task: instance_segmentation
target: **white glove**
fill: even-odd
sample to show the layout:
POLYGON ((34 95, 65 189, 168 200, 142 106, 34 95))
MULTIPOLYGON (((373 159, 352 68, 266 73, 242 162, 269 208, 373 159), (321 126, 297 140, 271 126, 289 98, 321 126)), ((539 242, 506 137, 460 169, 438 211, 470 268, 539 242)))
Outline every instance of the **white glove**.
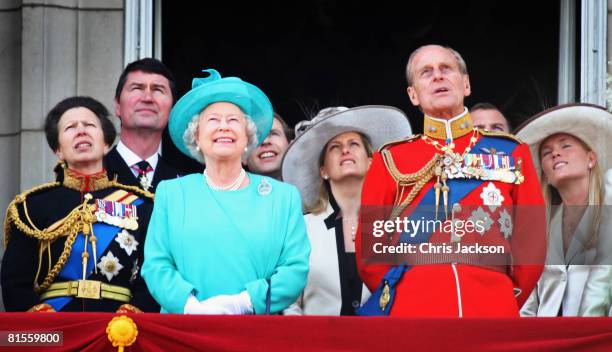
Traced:
POLYGON ((193 294, 190 294, 190 295, 187 300, 184 309, 184 314, 224 314, 226 313, 220 311, 216 313, 209 312, 211 307, 207 308, 202 306, 201 302, 198 301, 193 294))
MULTIPOLYGON (((206 310, 213 310, 215 311, 220 310, 225 312, 220 314, 238 315, 251 314, 253 313, 253 308, 250 297, 247 291, 244 291, 239 294, 231 295, 220 295, 214 296, 206 300, 200 302, 200 305, 206 310)), ((215 314, 213 313, 200 313, 203 314, 215 314)))

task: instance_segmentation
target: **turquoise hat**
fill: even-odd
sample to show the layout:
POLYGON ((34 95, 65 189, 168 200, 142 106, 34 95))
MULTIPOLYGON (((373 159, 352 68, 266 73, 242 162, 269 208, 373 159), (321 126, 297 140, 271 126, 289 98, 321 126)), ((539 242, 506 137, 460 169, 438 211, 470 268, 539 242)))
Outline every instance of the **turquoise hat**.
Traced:
POLYGON ((206 78, 194 78, 192 82, 192 89, 188 92, 176 103, 171 112, 169 120, 169 132, 172 140, 179 150, 186 155, 193 158, 187 147, 183 138, 184 133, 192 119, 208 106, 217 102, 227 102, 237 105, 243 112, 251 117, 257 128, 258 145, 262 143, 270 131, 273 121, 273 109, 269 99, 259 88, 236 77, 221 78, 220 74, 214 69, 202 70, 210 74, 206 78))

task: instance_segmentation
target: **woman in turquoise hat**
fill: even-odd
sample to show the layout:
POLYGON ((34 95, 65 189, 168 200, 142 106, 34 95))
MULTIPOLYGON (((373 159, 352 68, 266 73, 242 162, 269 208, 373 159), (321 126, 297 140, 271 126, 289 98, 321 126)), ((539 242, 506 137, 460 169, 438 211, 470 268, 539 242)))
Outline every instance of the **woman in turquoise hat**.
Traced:
POLYGON ((308 271, 308 259, 310 248, 301 211, 301 199, 297 188, 270 178, 245 172, 241 163, 250 151, 263 141, 272 126, 273 114, 271 103, 263 92, 253 85, 234 77, 223 78, 214 70, 206 70, 211 76, 194 79, 192 89, 178 101, 171 113, 169 127, 172 140, 183 153, 205 164, 205 172, 162 182, 157 188, 155 205, 149 228, 142 274, 154 298, 160 303, 162 312, 193 314, 261 314, 281 311, 295 301, 304 287, 308 271))

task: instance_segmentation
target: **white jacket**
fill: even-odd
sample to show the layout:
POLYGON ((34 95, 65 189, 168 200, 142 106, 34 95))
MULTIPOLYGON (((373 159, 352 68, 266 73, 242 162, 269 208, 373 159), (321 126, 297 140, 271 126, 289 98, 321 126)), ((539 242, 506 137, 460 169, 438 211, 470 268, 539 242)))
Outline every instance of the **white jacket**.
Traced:
POLYGON ((563 210, 560 206, 551 220, 546 266, 538 283, 521 310, 521 316, 557 316, 561 309, 562 316, 605 316, 610 312, 611 306, 612 260, 610 254, 612 250, 612 224, 610 212, 612 208, 604 207, 599 232, 599 241, 597 247, 584 250, 582 244, 585 240, 591 217, 592 208, 586 210, 574 234, 566 255, 563 254, 562 224, 563 210))
MULTIPOLYGON (((282 312, 286 315, 325 315, 336 316, 340 315, 342 303, 341 296, 341 289, 335 230, 335 226, 328 230, 324 220, 334 212, 333 207, 329 203, 327 209, 318 215, 308 214, 304 216, 307 229, 307 233, 311 243, 310 266, 306 287, 296 302, 282 312)), ((370 295, 367 287, 363 284, 362 289, 361 305, 365 302, 370 295)))

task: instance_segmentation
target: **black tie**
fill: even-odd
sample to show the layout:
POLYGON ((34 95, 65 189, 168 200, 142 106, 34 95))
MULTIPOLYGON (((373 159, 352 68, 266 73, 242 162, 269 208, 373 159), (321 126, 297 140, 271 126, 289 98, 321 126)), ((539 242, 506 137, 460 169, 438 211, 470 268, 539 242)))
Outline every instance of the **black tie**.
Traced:
POLYGON ((138 172, 139 177, 145 175, 145 177, 147 172, 153 171, 151 166, 150 165, 146 160, 142 160, 134 165, 135 170, 138 172))

